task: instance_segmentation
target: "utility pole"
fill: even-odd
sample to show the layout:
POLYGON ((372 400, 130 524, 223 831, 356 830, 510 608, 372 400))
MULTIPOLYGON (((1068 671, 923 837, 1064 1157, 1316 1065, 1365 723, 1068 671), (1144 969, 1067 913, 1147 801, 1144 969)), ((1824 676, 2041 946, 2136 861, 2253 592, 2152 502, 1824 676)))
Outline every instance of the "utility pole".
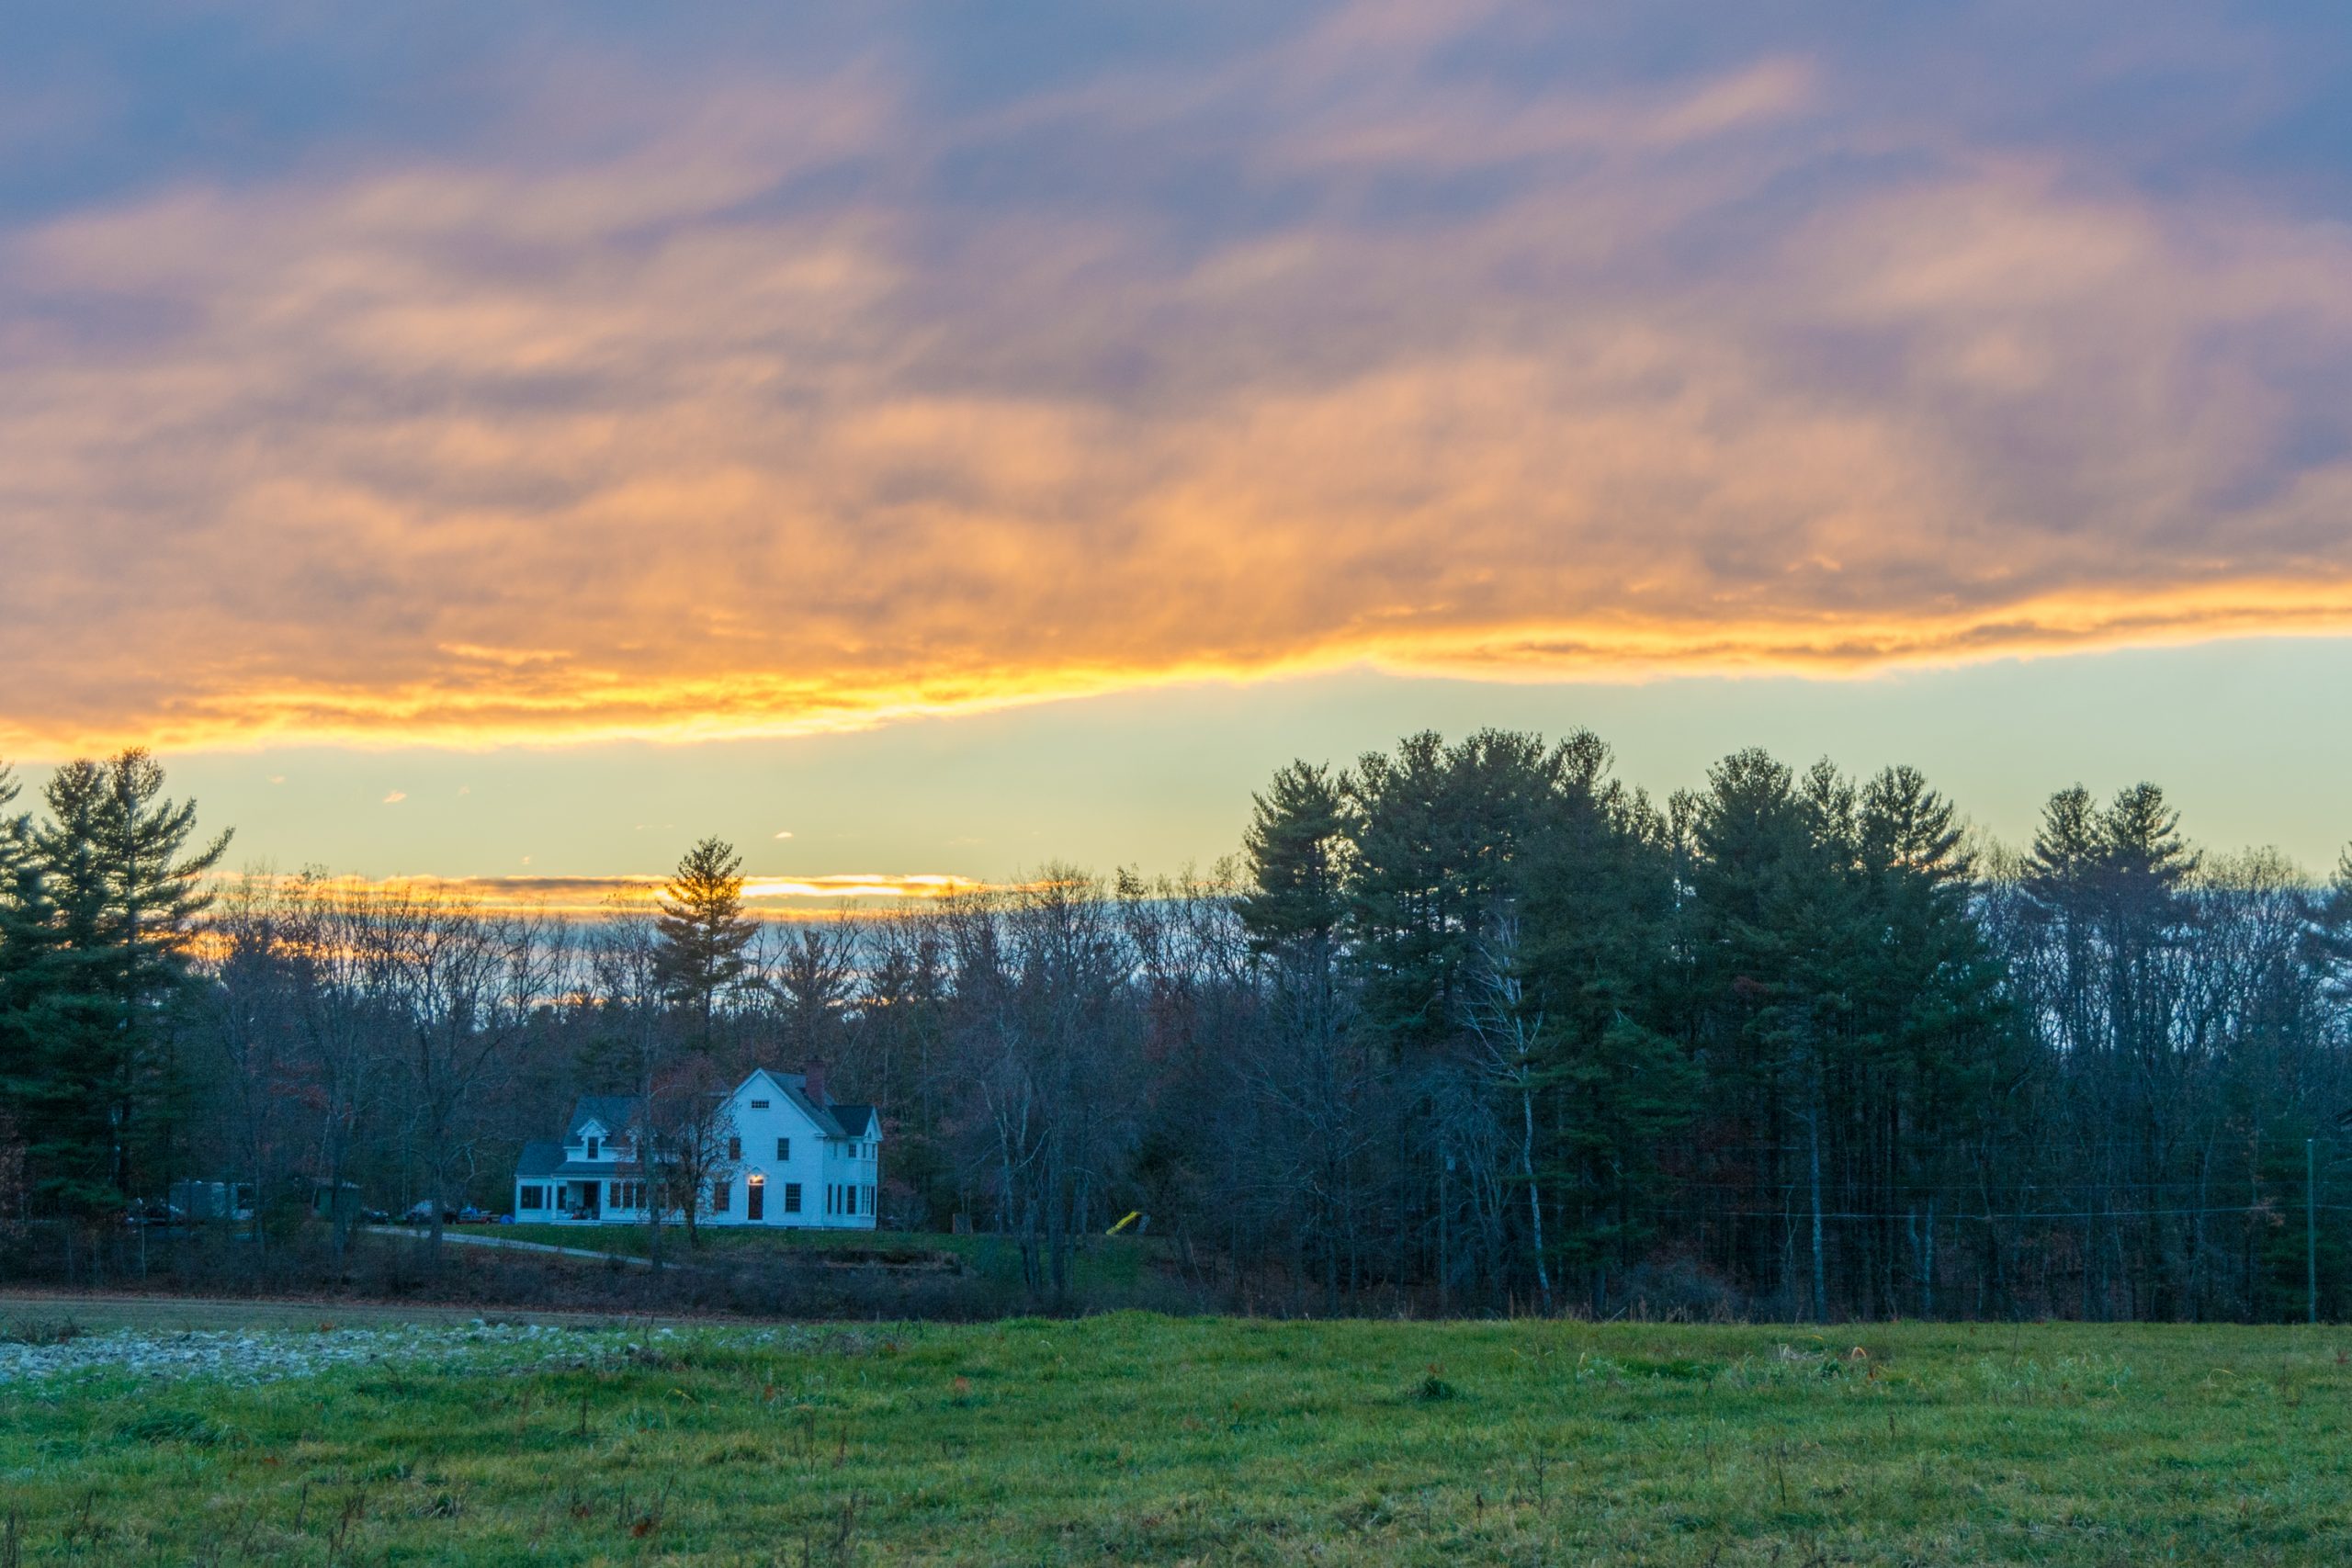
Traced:
POLYGON ((2308 1321, 2314 1325, 2318 1322, 2317 1303, 2316 1242, 2315 1138, 2306 1137, 2307 1297, 2308 1321))

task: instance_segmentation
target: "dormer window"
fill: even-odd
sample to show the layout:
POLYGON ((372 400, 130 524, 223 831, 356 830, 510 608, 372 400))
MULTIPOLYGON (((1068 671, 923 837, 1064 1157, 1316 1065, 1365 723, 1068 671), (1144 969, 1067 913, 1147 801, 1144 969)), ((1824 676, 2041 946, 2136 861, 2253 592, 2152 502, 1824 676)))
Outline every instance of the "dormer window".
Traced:
POLYGON ((584 1139, 584 1159, 594 1161, 599 1157, 600 1138, 591 1134, 584 1139))

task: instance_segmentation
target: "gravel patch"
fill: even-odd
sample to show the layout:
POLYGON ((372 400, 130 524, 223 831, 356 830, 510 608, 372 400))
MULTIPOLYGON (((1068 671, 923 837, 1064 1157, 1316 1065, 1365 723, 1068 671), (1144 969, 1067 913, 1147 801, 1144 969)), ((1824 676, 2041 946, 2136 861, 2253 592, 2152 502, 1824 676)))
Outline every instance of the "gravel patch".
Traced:
POLYGON ((741 1330, 630 1330, 476 1322, 458 1325, 416 1325, 293 1330, 107 1331, 45 1345, 0 1343, 0 1385, 120 1376, 160 1382, 202 1380, 243 1384, 272 1382, 349 1368, 518 1371, 619 1366, 660 1360, 701 1341, 801 1353, 861 1354, 884 1342, 860 1331, 821 1330, 791 1325, 741 1330))

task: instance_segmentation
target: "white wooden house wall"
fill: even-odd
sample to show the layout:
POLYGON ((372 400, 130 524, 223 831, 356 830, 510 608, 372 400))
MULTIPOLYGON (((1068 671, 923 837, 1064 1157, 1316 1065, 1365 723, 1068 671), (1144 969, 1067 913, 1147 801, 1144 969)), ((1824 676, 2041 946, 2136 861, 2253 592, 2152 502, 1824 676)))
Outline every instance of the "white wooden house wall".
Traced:
MULTIPOLYGON (((730 1145, 698 1207, 697 1224, 850 1230, 874 1230, 878 1208, 881 1127, 872 1107, 837 1104, 808 1093, 805 1076, 760 1069, 726 1097, 730 1145)), ((584 1225, 646 1223, 646 1188, 633 1145, 635 1104, 626 1097, 590 1097, 577 1106, 561 1140, 527 1145, 514 1178, 515 1217, 519 1222, 584 1225)))

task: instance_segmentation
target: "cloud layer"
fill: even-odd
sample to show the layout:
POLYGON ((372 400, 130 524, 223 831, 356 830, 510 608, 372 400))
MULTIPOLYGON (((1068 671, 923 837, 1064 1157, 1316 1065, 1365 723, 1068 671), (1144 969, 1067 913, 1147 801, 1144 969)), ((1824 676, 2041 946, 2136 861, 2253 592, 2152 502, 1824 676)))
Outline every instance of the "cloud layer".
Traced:
MULTIPOLYGON (((363 893, 408 894, 492 911, 538 913, 594 919, 620 911, 650 909, 667 879, 651 875, 558 875, 341 877, 306 879, 253 874, 282 887, 305 886, 363 893)), ((745 913, 762 919, 809 919, 861 910, 900 908, 992 890, 992 884, 947 874, 843 874, 804 877, 752 876, 741 889, 745 913)), ((240 884, 225 877, 220 886, 232 891, 240 884)))
MULTIPOLYGON (((1745 9, 1703 49, 1663 47, 1708 12, 1668 6, 1650 35, 1598 37, 1537 6, 1356 3, 1262 15, 1204 9, 1184 35, 1052 44, 987 70, 925 53, 939 15, 877 7, 855 32, 814 39, 673 38, 664 51, 522 6, 465 62, 401 66, 427 106, 304 121, 307 155, 128 156, 132 173, 22 198, 0 226, 0 749, 46 753, 135 739, 185 746, 300 738, 474 741, 789 732, 1161 681, 1367 663, 1527 679, 1686 669, 1851 669, 2252 631, 2352 629, 2352 231, 2271 122, 2306 105, 2297 27, 2217 32, 2187 8, 2092 6, 2108 27, 2041 40, 2043 76, 1993 69, 2025 44, 1990 10, 1972 33, 1835 39, 1804 7, 1745 9)), ((91 86, 0 121, 0 147, 124 136, 91 86)))

